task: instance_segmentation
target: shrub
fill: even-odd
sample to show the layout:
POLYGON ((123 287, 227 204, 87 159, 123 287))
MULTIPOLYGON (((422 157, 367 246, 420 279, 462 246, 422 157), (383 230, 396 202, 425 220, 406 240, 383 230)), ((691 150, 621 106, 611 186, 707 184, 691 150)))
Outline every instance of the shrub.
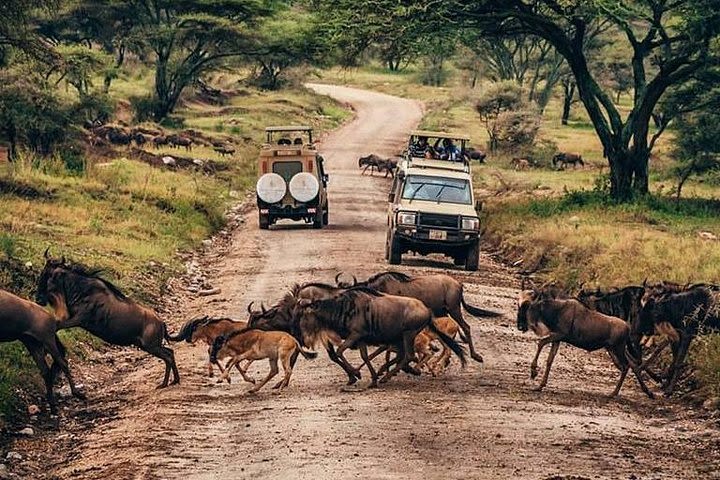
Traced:
POLYGON ((135 121, 139 122, 152 121, 154 118, 154 113, 157 103, 157 101, 155 97, 151 95, 146 95, 142 96, 133 96, 129 98, 135 121))
POLYGON ((517 110, 515 111, 506 111, 502 112, 498 115, 493 128, 493 135, 496 147, 503 150, 516 150, 529 147, 533 145, 541 124, 541 117, 536 111, 528 110, 517 110))

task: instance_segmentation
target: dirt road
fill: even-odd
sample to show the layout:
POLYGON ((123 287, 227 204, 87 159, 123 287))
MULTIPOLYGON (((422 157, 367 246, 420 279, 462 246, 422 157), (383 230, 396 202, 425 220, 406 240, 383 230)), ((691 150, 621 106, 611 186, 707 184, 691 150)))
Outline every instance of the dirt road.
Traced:
MULTIPOLYGON (((300 359, 289 389, 279 395, 269 390, 246 396, 247 384, 218 385, 204 376, 205 349, 182 344, 175 347, 183 384, 160 392, 153 389, 162 372, 160 362, 136 353, 115 354, 117 371, 105 386, 85 378, 91 402, 87 407, 74 406, 76 426, 49 439, 47 447, 58 451, 51 465, 40 465, 38 476, 48 478, 147 478, 170 479, 294 478, 581 479, 718 478, 720 436, 708 421, 694 420, 686 408, 664 400, 651 402, 642 395, 633 379, 628 379, 619 399, 606 399, 618 375, 604 353, 590 355, 562 346, 546 391, 534 393, 528 373, 536 339, 513 328, 517 280, 507 270, 485 255, 478 273, 470 275, 440 261, 414 260, 400 268, 413 274, 449 270, 465 283, 470 303, 503 311, 505 316, 494 321, 470 319, 476 343, 487 361, 483 366, 473 362, 463 371, 456 363, 440 378, 399 376, 380 389, 344 392, 345 374, 322 354, 313 362, 300 359)), ((314 279, 330 281, 338 270, 362 277, 387 267, 383 258, 387 180, 359 176, 356 157, 372 152, 389 155, 397 152, 406 132, 420 121, 421 108, 412 101, 352 89, 317 85, 312 88, 354 105, 357 119, 326 138, 321 148, 330 172, 331 227, 321 231, 285 224, 269 231, 258 230, 255 210, 248 211, 246 225, 235 233, 228 253, 219 256, 211 267, 213 285, 223 288, 221 297, 192 301, 172 324, 197 313, 226 314, 243 318, 248 301, 274 302, 294 283, 314 279)), ((253 370, 256 377, 268 371, 265 363, 253 370)))

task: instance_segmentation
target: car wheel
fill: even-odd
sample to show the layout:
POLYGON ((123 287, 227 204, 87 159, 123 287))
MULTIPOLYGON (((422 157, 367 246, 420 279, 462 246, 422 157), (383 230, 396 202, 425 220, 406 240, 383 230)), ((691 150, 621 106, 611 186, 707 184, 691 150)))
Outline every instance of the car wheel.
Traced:
POLYGON ((391 235, 388 254, 388 259, 389 263, 393 265, 397 265, 401 264, 402 257, 401 248, 401 244, 400 240, 391 235))
POLYGON ((264 215, 260 214, 259 217, 259 223, 260 229, 265 230, 269 229, 270 223, 271 223, 268 215, 264 215))
POLYGON ((477 271, 479 262, 479 251, 480 249, 479 244, 479 240, 476 240, 474 244, 469 248, 465 262, 465 271, 477 271))
POLYGON ((318 208, 318 210, 313 221, 313 229, 320 229, 323 227, 323 223, 324 213, 322 209, 323 208, 318 208))

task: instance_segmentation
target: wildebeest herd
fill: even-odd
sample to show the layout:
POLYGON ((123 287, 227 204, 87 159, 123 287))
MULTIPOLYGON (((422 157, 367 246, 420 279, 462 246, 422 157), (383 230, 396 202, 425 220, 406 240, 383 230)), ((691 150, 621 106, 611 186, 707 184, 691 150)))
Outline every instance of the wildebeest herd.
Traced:
MULTIPOLYGON (((246 372, 252 362, 268 358, 271 372, 250 391, 257 391, 279 373, 278 362, 283 366, 284 376, 273 388, 286 388, 299 355, 313 360, 316 347, 323 347, 331 360, 343 369, 350 385, 362 378, 361 369, 366 367, 374 388, 402 371, 419 376, 423 370, 435 376, 441 373, 454 353, 465 366, 465 349, 455 337, 465 342, 474 361, 483 362, 473 343, 472 332, 463 315, 463 309, 475 317, 498 317, 501 313, 469 305, 464 298, 463 285, 451 276, 440 274, 411 277, 398 272, 381 272, 363 281, 341 282, 339 273, 334 284, 316 282, 297 284, 271 307, 247 305, 247 322, 224 317, 199 317, 186 322, 175 335, 169 334, 165 323, 151 310, 134 302, 92 268, 50 257, 46 250, 46 262, 37 284, 36 304, 0 290, 0 341, 20 341, 26 346, 43 376, 51 411, 58 409, 53 390, 59 371, 64 372, 74 396, 84 399, 84 394, 75 386, 57 330, 78 326, 111 344, 137 347, 161 359, 166 364, 161 388, 180 381, 173 350, 166 345, 171 342, 205 343, 208 347, 208 376, 212 376, 215 365, 229 383, 231 370, 237 369, 245 381, 256 383, 246 372), (358 349, 363 363, 355 366, 345 356, 347 349, 358 349), (384 352, 384 362, 377 370, 371 361, 384 352), (50 305, 52 314, 38 305, 50 305)), ((522 289, 518 302, 517 328, 522 331, 530 329, 542 338, 530 367, 532 379, 537 375, 537 360, 544 346, 552 345, 540 389, 547 383, 551 366, 561 341, 589 351, 605 348, 621 374, 613 395, 619 392, 628 370, 632 370, 645 394, 653 396, 643 380, 644 374, 661 383, 669 396, 678 382, 692 338, 706 329, 720 329, 717 304, 720 288, 713 285, 684 285, 664 283, 599 291, 582 291, 573 298, 552 289, 522 289), (653 361, 667 344, 672 346, 673 362, 665 372, 653 372, 653 361), (650 352, 645 338, 659 335, 667 337, 650 352)))

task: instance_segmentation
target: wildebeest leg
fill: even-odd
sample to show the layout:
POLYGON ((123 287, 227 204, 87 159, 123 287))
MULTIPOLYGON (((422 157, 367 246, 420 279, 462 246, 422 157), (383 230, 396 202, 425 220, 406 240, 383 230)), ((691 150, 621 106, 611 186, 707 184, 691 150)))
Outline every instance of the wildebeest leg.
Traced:
POLYGON ((408 373, 415 375, 421 375, 420 370, 415 367, 410 367, 410 362, 418 362, 414 347, 415 339, 416 336, 419 332, 412 333, 407 331, 403 336, 403 349, 404 355, 401 368, 408 373))
POLYGON ((364 175, 366 171, 371 165, 369 163, 368 166, 367 164, 363 170, 362 169, 361 175, 364 175))
POLYGON ((349 367, 338 357, 333 345, 329 341, 325 347, 329 357, 333 362, 341 366, 348 376, 348 381, 347 385, 352 385, 358 381, 361 377, 359 369, 355 369, 351 366, 349 367))
POLYGON ((45 351, 40 343, 33 339, 24 339, 22 341, 34 360, 43 378, 46 389, 46 397, 52 413, 57 413, 57 403, 53 389, 53 379, 51 371, 46 362, 45 355, 45 351))
POLYGON ((236 368, 240 373, 243 379, 244 380, 249 383, 255 384, 256 383, 255 379, 247 375, 247 370, 252 363, 252 361, 250 361, 246 364, 244 368, 240 366, 241 361, 238 361, 235 365, 236 368))
POLYGON ((550 353, 549 353, 544 374, 541 383, 533 390, 539 391, 543 389, 546 385, 548 381, 550 370, 556 354, 558 350, 560 345, 560 340, 556 341, 553 341, 550 353))
POLYGON ((359 336, 356 334, 352 334, 345 339, 336 352, 338 359, 344 363, 348 368, 352 370, 355 375, 360 379, 359 369, 354 369, 344 356, 344 351, 348 349, 348 348, 352 348, 359 339, 359 336))
POLYGON ((655 399, 654 394, 650 391, 645 383, 642 378, 642 370, 639 365, 637 365, 634 359, 627 348, 625 350, 625 357, 630 367, 633 371, 640 386, 643 391, 650 399, 655 399))
POLYGON ((605 348, 615 365, 620 371, 621 373, 615 388, 610 396, 614 397, 618 395, 623 384, 629 369, 629 365, 624 352, 625 348, 624 346, 618 348, 618 346, 605 348))
POLYGON ((692 337, 692 335, 687 332, 683 331, 680 334, 680 343, 677 356, 673 364, 672 370, 671 370, 668 383, 664 390, 665 392, 665 396, 671 396, 673 392, 681 371, 682 370, 692 337))
POLYGON ((271 357, 269 360, 270 367, 270 371, 267 377, 258 385, 248 391, 248 393, 255 393, 267 383, 275 376, 279 373, 278 362, 277 357, 271 357))
POLYGON ((288 385, 289 383, 293 368, 292 364, 294 363, 292 359, 292 355, 295 355, 297 357, 298 352, 296 349, 292 354, 283 356, 281 359, 282 364, 284 373, 284 378, 277 384, 272 388, 280 391, 288 385))
POLYGON ((530 369, 530 378, 532 379, 536 378, 537 374, 537 363, 542 350, 547 344, 552 343, 558 341, 562 338, 562 335, 556 334, 552 334, 539 340, 536 354, 531 364, 530 369))
MULTIPOLYGON (((85 394, 78 390, 75 384, 65 357, 59 346, 59 338, 55 335, 51 342, 44 345, 44 349, 49 353, 52 358, 54 363, 53 368, 56 364, 63 372, 68 381, 72 395, 82 400, 86 399, 85 394)), ((51 380, 54 384, 54 375, 51 370, 51 380)))
POLYGON ((367 366, 371 376, 370 388, 376 388, 377 386, 378 377, 376 372, 369 357, 367 350, 367 346, 363 343, 360 347, 360 351, 361 357, 367 366))
POLYGON ((643 360, 640 366, 641 371, 645 371, 652 380, 657 383, 660 383, 662 380, 661 376, 652 371, 650 368, 658 357, 666 347, 670 344, 669 340, 665 339, 661 344, 659 344, 647 359, 643 360))
POLYGON ((467 342, 471 357, 476 361, 483 364, 483 359, 481 355, 476 352, 473 342, 470 327, 463 317, 462 313, 460 309, 460 305, 457 305, 457 307, 450 310, 448 312, 452 319, 456 321, 460 327, 464 335, 464 339, 467 342))

